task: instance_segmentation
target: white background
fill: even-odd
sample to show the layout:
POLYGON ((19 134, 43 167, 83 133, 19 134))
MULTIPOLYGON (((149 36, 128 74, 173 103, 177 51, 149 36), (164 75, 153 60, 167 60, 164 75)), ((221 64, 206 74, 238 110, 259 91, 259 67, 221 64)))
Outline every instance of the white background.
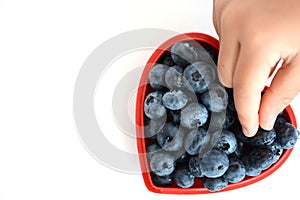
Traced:
MULTIPOLYGON (((218 198, 227 199, 241 199, 283 198, 297 195, 298 184, 294 184, 300 178, 299 167, 300 150, 298 144, 285 164, 275 173, 263 180, 253 185, 233 191, 209 195, 165 195, 149 192, 144 185, 142 176, 118 172, 106 167, 94 159, 83 146, 78 135, 73 118, 72 106, 74 85, 81 66, 90 53, 103 42, 114 36, 123 32, 139 28, 161 28, 168 29, 181 33, 194 31, 201 32, 217 37, 211 21, 212 7, 212 0, 196 0, 182 1, 178 0, 124 1, 119 0, 101 1, 72 1, 62 0, 42 1, 0 0, 0 199, 28 199, 32 200, 45 199, 101 199, 105 198, 140 199, 214 199, 218 198)), ((135 145, 134 140, 128 143, 113 137, 109 139, 116 145, 134 152, 136 147, 126 147, 126 143, 135 145)), ((135 65, 145 63, 152 52, 148 51, 143 54, 135 65)), ((298 98, 292 103, 296 116, 300 116, 300 106, 298 98)), ((98 115, 110 115, 112 114, 95 110, 98 115)), ((115 126, 113 120, 107 119, 111 127, 115 126)), ((134 106, 129 106, 130 112, 134 113, 134 106)))

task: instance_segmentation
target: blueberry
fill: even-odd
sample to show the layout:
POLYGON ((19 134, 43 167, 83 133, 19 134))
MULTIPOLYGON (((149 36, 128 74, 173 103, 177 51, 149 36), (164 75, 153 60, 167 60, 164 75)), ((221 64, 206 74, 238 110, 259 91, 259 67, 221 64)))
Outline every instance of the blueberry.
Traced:
POLYGON ((273 163, 273 158, 274 154, 273 153, 269 148, 265 147, 257 147, 259 148, 254 148, 250 153, 248 157, 249 166, 250 168, 254 168, 258 170, 264 170, 270 167, 273 163))
POLYGON ((284 126, 286 123, 287 122, 286 119, 280 116, 278 116, 275 122, 274 127, 276 131, 280 131, 281 128, 284 127, 284 126))
POLYGON ((200 168, 204 176, 208 177, 209 178, 216 178, 222 176, 227 170, 229 166, 229 161, 228 157, 225 153, 221 151, 216 149, 213 149, 208 152, 208 153, 204 155, 200 163, 200 168))
POLYGON ((245 174, 248 176, 254 177, 255 176, 259 176, 257 175, 261 174, 262 170, 260 169, 258 169, 251 166, 253 165, 249 163, 248 158, 243 158, 243 162, 245 167, 245 174))
POLYGON ((189 170, 193 176, 198 177, 203 177, 203 175, 200 168, 200 164, 201 158, 197 156, 192 156, 194 157, 191 157, 188 163, 189 170))
POLYGON ((174 69, 182 75, 183 75, 184 69, 184 67, 179 65, 175 65, 170 68, 174 69))
POLYGON ((291 124, 287 122, 287 123, 277 131, 277 141, 283 149, 288 149, 292 148, 296 144, 298 137, 298 130, 291 124))
POLYGON ((148 77, 149 81, 150 84, 153 89, 158 90, 162 90, 166 87, 165 78, 166 71, 169 69, 169 66, 161 64, 156 64, 151 70, 148 77))
POLYGON ((210 134, 208 134, 208 132, 202 128, 199 127, 198 129, 194 129, 189 132, 186 136, 184 142, 184 147, 186 151, 187 152, 191 155, 196 155, 203 152, 203 151, 208 144, 210 139, 210 134))
POLYGON ((150 173, 153 184, 157 186, 168 186, 172 184, 174 182, 173 173, 169 175, 163 176, 157 176, 156 174, 152 173, 150 173))
POLYGON ((283 152, 283 148, 281 146, 278 142, 273 142, 272 144, 267 147, 273 152, 273 163, 277 162, 281 156, 283 152))
POLYGON ((153 173, 159 176, 166 176, 171 174, 175 169, 175 160, 173 156, 171 154, 164 152, 159 151, 159 152, 153 154, 150 161, 150 168, 153 173))
POLYGON ((208 116, 208 112, 206 108, 201 104, 195 103, 191 103, 182 109, 181 113, 181 117, 180 124, 181 125, 189 129, 197 128, 198 127, 202 126, 207 122, 208 116))
POLYGON ((235 151, 233 152, 233 156, 235 156, 239 158, 240 158, 242 157, 244 152, 247 148, 246 146, 245 148, 245 144, 241 141, 237 140, 237 147, 235 151))
POLYGON ((160 58, 160 63, 166 65, 170 67, 174 65, 174 63, 170 54, 166 54, 161 57, 163 58, 160 58))
POLYGON ((175 90, 179 90, 179 89, 184 91, 186 90, 191 91, 193 90, 190 85, 189 83, 183 75, 183 72, 179 71, 180 69, 179 67, 173 66, 175 67, 171 67, 166 71, 165 78, 166 85, 167 85, 169 89, 175 90))
POLYGON ((241 181, 245 178, 246 172, 245 167, 242 161, 239 159, 235 157, 231 157, 229 161, 229 167, 224 175, 223 175, 225 180, 226 180, 230 183, 236 183, 241 181))
POLYGON ((214 80, 215 74, 214 69, 211 65, 210 63, 202 62, 196 62, 186 67, 183 74, 184 74, 185 79, 188 81, 192 88, 195 93, 202 93, 206 91, 212 83, 214 80))
POLYGON ((238 121, 237 113, 232 111, 229 109, 226 110, 226 115, 224 125, 223 124, 224 128, 224 129, 228 129, 238 121))
POLYGON ((147 145, 146 151, 148 160, 151 160, 152 156, 156 153, 161 150, 161 148, 158 144, 154 143, 152 144, 148 146, 147 145))
POLYGON ((147 95, 147 96, 144 102, 144 112, 148 118, 149 117, 151 119, 158 119, 166 115, 166 110, 162 103, 163 92, 156 91, 147 95))
POLYGON ((211 192, 215 192, 220 191, 226 188, 228 184, 228 180, 227 182, 223 177, 215 178, 211 178, 203 177, 202 180, 203 186, 209 190, 211 192))
POLYGON ((171 48, 171 56, 175 64, 183 66, 189 65, 187 64, 192 63, 197 59, 198 55, 195 48, 189 43, 187 42, 176 42, 171 48))
POLYGON ((157 141, 158 143, 164 150, 169 151, 177 151, 182 148, 183 145, 184 131, 183 129, 178 127, 178 126, 171 123, 166 123, 164 127, 161 132, 157 134, 157 141))
POLYGON ((171 91, 165 93, 162 100, 165 107, 171 110, 177 110, 181 109, 187 104, 188 100, 188 96, 180 90, 176 91, 175 90, 171 90, 171 91))
POLYGON ((179 169, 175 171, 174 176, 174 180, 179 187, 184 188, 188 188, 192 186, 193 186, 195 177, 190 173, 188 169, 182 168, 183 169, 179 169))
POLYGON ((156 119, 149 119, 149 121, 146 125, 145 123, 144 129, 145 135, 146 138, 150 138, 154 136, 159 132, 161 131, 164 126, 167 119, 166 120, 167 116, 165 114, 162 118, 156 119))
POLYGON ((226 108, 228 104, 228 95, 224 87, 218 84, 214 83, 209 87, 209 90, 205 92, 201 95, 201 99, 203 103, 207 108, 209 110, 213 112, 220 112, 226 109, 226 108))
POLYGON ((257 176, 261 174, 262 170, 259 170, 252 167, 248 167, 250 168, 246 168, 246 175, 249 176, 253 176, 251 177, 257 176))
POLYGON ((212 143, 215 143, 214 147, 217 149, 218 149, 229 155, 230 154, 234 152, 237 148, 237 141, 235 135, 231 132, 227 130, 222 130, 224 131, 218 131, 214 133, 212 138, 212 143))
POLYGON ((275 140, 276 138, 276 134, 275 129, 273 129, 269 131, 265 130, 261 128, 259 128, 259 129, 255 135, 256 136, 252 136, 254 137, 249 138, 249 143, 253 146, 264 146, 272 144, 275 140))

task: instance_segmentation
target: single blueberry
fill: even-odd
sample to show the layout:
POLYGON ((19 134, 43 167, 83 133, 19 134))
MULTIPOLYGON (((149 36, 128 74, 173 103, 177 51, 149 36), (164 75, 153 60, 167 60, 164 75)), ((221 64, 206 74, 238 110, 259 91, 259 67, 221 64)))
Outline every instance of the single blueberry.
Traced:
POLYGON ((214 133, 212 137, 212 141, 211 142, 216 145, 214 145, 215 148, 220 150, 221 151, 222 151, 228 155, 234 152, 237 148, 237 141, 235 135, 231 132, 227 130, 221 130, 223 131, 218 131, 214 133))
POLYGON ((241 181, 245 178, 246 174, 245 166, 244 166, 243 162, 239 159, 235 157, 231 157, 229 160, 229 167, 224 175, 224 179, 231 183, 236 183, 241 181))
POLYGON ((206 91, 213 82, 215 77, 215 74, 214 69, 211 65, 210 63, 202 62, 196 62, 186 67, 183 74, 184 74, 185 79, 187 80, 195 93, 202 93, 206 91))
POLYGON ((193 129, 202 126, 207 122, 208 116, 208 112, 206 108, 201 104, 195 103, 191 103, 183 108, 181 112, 181 116, 180 125, 181 125, 186 128, 191 129, 193 129))
POLYGON ((213 149, 204 155, 200 163, 200 168, 204 176, 208 177, 209 178, 216 178, 222 176, 227 170, 229 166, 229 161, 228 157, 225 153, 221 151, 216 149, 213 149))
POLYGON ((273 163, 277 162, 281 156, 283 152, 283 148, 281 146, 278 142, 273 142, 272 144, 267 147, 273 152, 273 163))
POLYGON ((186 90, 191 91, 193 90, 189 83, 183 75, 183 72, 179 71, 180 69, 179 67, 173 66, 174 67, 170 67, 166 72, 165 77, 165 81, 168 88, 172 90, 181 90, 185 91, 186 90))
POLYGON ((250 145, 255 146, 264 146, 272 144, 275 140, 276 138, 276 134, 275 129, 270 130, 270 131, 259 128, 257 132, 253 137, 249 138, 249 141, 250 145))
POLYGON ((286 119, 281 116, 278 116, 275 122, 274 127, 276 131, 280 131, 281 128, 285 126, 286 122, 287 122, 286 119))
POLYGON ((175 160, 173 156, 169 153, 160 151, 153 154, 150 161, 150 168, 153 173, 159 176, 166 176, 171 174, 175 169, 175 160))
POLYGON ((226 108, 228 104, 228 95, 224 87, 218 84, 214 83, 213 83, 206 92, 205 92, 201 95, 201 99, 203 103, 207 108, 209 110, 213 112, 220 112, 226 109, 226 108))
POLYGON ((187 152, 191 155, 196 155, 203 151, 208 144, 210 139, 210 134, 208 134, 208 132, 202 128, 199 127, 198 129, 194 129, 189 132, 186 136, 184 142, 184 147, 186 151, 187 152))
POLYGON ((171 110, 177 110, 181 109, 186 105, 188 101, 188 97, 185 93, 180 90, 176 91, 174 90, 170 90, 172 91, 166 92, 163 96, 163 100, 162 98, 163 104, 166 108, 167 108, 171 110))
POLYGON ((211 192, 215 192, 220 191, 226 188, 228 184, 228 180, 227 182, 223 177, 214 178, 210 178, 204 177, 202 179, 203 186, 209 190, 211 192))
POLYGON ((298 131, 295 126, 287 122, 286 122, 284 126, 280 128, 277 132, 277 141, 283 149, 288 149, 293 148, 297 141, 298 137, 298 131))
POLYGON ((260 173, 261 175, 262 170, 260 169, 255 168, 251 165, 253 164, 250 164, 248 158, 244 157, 242 158, 245 168, 245 174, 248 176, 254 177, 259 175, 260 173))
POLYGON ((174 173, 174 180, 179 187, 184 188, 188 188, 193 186, 195 177, 190 173, 188 169, 184 168, 180 168, 182 169, 177 169, 174 173))
POLYGON ((154 92, 148 94, 144 102, 144 111, 145 115, 151 119, 158 119, 166 115, 166 110, 162 102, 163 94, 163 93, 158 91, 154 91, 154 92))
POLYGON ((177 70, 176 71, 183 75, 184 69, 184 67, 179 65, 175 65, 170 68, 177 70))
POLYGON ((198 55, 195 49, 191 44, 192 43, 184 42, 176 42, 171 48, 171 56, 175 64, 183 66, 189 65, 187 64, 192 63, 197 59, 198 55))
POLYGON ((164 55, 160 58, 159 63, 166 65, 170 67, 174 65, 174 63, 172 59, 171 54, 166 54, 164 55))
POLYGON ((248 176, 252 176, 253 177, 257 176, 261 174, 262 170, 259 170, 252 167, 246 167, 246 175, 248 176))
POLYGON ((274 154, 273 153, 269 148, 265 147, 256 147, 258 148, 254 148, 249 154, 248 159, 249 164, 248 162, 250 168, 254 168, 258 170, 264 170, 270 167, 273 163, 273 158, 274 154))
POLYGON ((182 148, 183 144, 184 132, 183 128, 179 127, 177 126, 179 125, 175 125, 172 123, 166 123, 162 131, 157 134, 157 141, 158 143, 164 150, 169 151, 177 151, 182 148))
POLYGON ((161 64, 156 64, 151 70, 148 77, 149 82, 152 88, 156 90, 164 90, 166 86, 165 79, 165 75, 167 71, 169 68, 169 66, 161 64))
POLYGON ((237 147, 235 151, 233 152, 233 156, 237 156, 235 157, 241 158, 246 150, 248 148, 244 146, 246 146, 242 141, 238 140, 237 141, 237 147))
POLYGON ((146 151, 148 160, 150 161, 153 155, 159 151, 161 151, 161 148, 158 144, 154 143, 150 144, 152 145, 147 146, 146 151))
POLYGON ((196 177, 203 177, 203 175, 200 168, 200 164, 201 158, 198 156, 194 156, 192 157, 191 157, 188 163, 189 170, 193 176, 194 175, 196 177))
POLYGON ((238 120, 237 113, 232 111, 229 109, 227 109, 226 112, 226 116, 224 124, 224 129, 228 129, 236 123, 237 123, 238 120))
POLYGON ((169 175, 163 176, 158 176, 155 174, 151 172, 150 174, 151 176, 152 181, 155 186, 168 186, 172 184, 174 182, 173 173, 169 175))

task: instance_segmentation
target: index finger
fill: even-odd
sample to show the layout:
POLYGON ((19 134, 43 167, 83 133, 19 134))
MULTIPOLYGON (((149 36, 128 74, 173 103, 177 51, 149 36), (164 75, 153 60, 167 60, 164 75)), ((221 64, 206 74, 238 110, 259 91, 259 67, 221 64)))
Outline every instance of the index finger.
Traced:
POLYGON ((262 48, 259 46, 242 44, 233 77, 233 87, 235 104, 238 115, 239 120, 243 128, 243 131, 245 135, 250 137, 255 135, 258 129, 259 125, 259 116, 258 114, 260 106, 261 97, 261 93, 264 88, 266 84, 266 81, 272 69, 277 62, 275 58, 269 51, 270 48, 262 48))

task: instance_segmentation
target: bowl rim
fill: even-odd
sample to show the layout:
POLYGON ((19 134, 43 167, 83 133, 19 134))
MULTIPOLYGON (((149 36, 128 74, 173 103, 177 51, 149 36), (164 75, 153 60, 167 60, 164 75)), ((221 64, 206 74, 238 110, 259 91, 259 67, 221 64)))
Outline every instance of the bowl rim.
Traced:
MULTIPOLYGON (((151 56, 148 61, 141 75, 138 89, 137 93, 136 104, 136 137, 137 147, 140 165, 141 170, 144 182, 148 190, 156 193, 171 194, 204 194, 213 193, 205 188, 199 188, 193 187, 189 188, 169 187, 162 187, 154 185, 151 178, 149 166, 148 161, 146 154, 146 144, 144 138, 144 131, 143 127, 144 121, 144 112, 143 114, 144 107, 143 103, 145 98, 148 80, 148 75, 153 66, 154 66, 162 54, 172 46, 176 42, 180 42, 184 41, 193 40, 201 43, 205 43, 209 45, 219 51, 219 41, 213 37, 203 33, 191 32, 189 33, 184 33, 174 36, 167 40, 158 47, 151 56)), ((222 190, 216 192, 223 192, 240 188, 253 184, 265 178, 275 172, 286 160, 289 156, 293 150, 293 148, 284 151, 279 160, 266 170, 263 171, 260 175, 253 177, 247 178, 240 182, 232 184, 228 184, 226 188, 222 190)), ((290 123, 297 127, 296 118, 292 109, 289 104, 284 110, 285 116, 290 123)), ((269 87, 266 86, 264 90, 265 90, 269 87)))

